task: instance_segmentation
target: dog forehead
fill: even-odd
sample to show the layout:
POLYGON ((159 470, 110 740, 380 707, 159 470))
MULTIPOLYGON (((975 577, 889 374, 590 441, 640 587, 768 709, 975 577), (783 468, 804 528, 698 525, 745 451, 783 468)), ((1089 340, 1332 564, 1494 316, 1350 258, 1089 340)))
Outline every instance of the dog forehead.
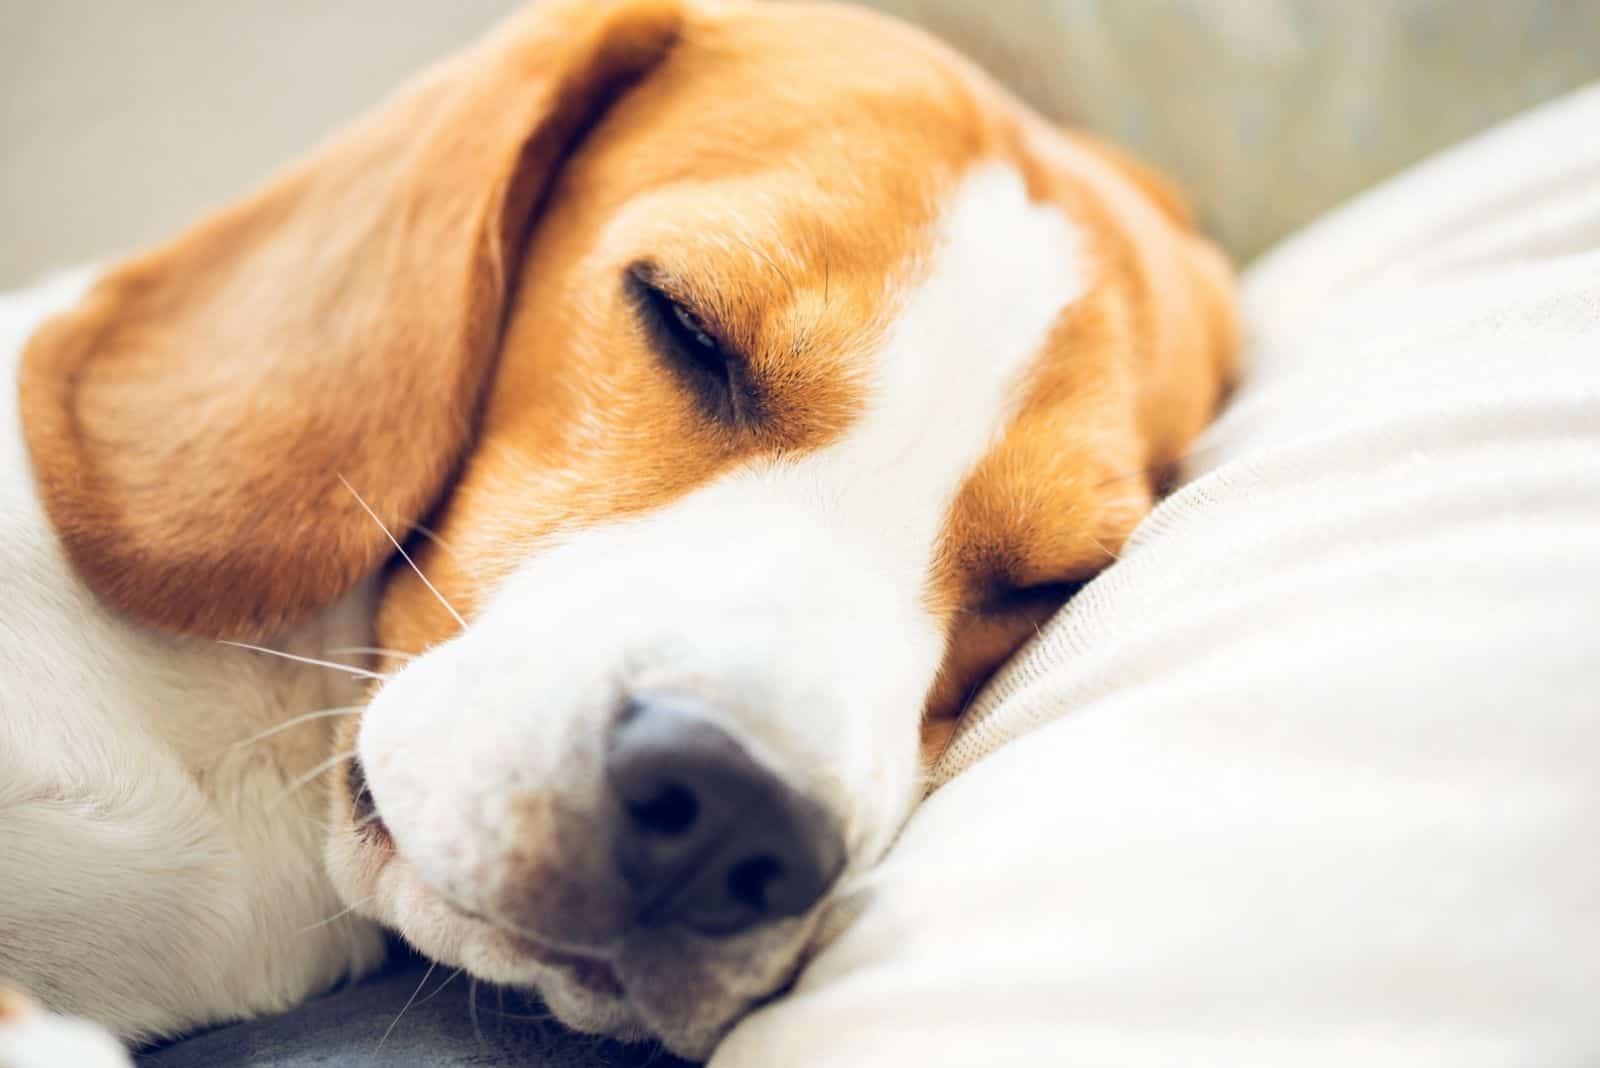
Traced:
POLYGON ((819 366, 843 373, 862 363, 895 311, 895 298, 929 271, 932 253, 967 177, 989 161, 1017 157, 1016 117, 979 73, 922 32, 865 11, 837 5, 698 3, 667 61, 626 94, 570 162, 534 258, 586 263, 583 285, 596 288, 630 261, 647 261, 689 279, 697 310, 712 311, 734 347, 758 363, 770 358, 779 373, 819 366))
POLYGON ((1093 273, 1080 231, 1058 206, 1033 201, 1019 172, 1007 162, 992 160, 975 163, 946 190, 913 262, 884 281, 882 329, 861 357, 862 405, 845 432, 815 452, 772 466, 758 463, 758 479, 737 470, 717 491, 742 515, 782 514, 742 498, 771 495, 821 503, 829 533, 881 544, 884 561, 895 561, 908 588, 922 586, 953 500, 982 458, 999 443, 1025 396, 1032 370, 1050 355, 1050 336, 1064 309, 1088 290, 1093 273))
MULTIPOLYGON (((955 496, 986 454, 998 445, 1027 393, 1032 371, 1051 354, 1050 337, 1063 311, 1090 288, 1093 270, 1079 227, 1056 205, 1032 200, 1023 177, 1011 163, 995 159, 976 162, 941 192, 926 224, 902 237, 903 262, 833 280, 834 296, 800 316, 810 324, 815 314, 834 320, 842 337, 869 319, 876 325, 845 354, 822 351, 813 335, 805 361, 847 378, 853 399, 848 418, 806 447, 773 454, 757 447, 715 477, 684 477, 676 494, 632 517, 626 529, 648 528, 665 536, 652 551, 673 552, 674 530, 688 538, 683 550, 704 545, 725 566, 730 539, 775 560, 784 537, 836 539, 858 547, 892 572, 901 590, 921 589, 955 496)), ((789 308, 806 301, 804 286, 770 289, 772 303, 789 308)), ((812 408, 821 389, 814 381, 791 391, 795 408, 812 408)), ((779 346, 793 360, 798 349, 779 346)))
POLYGON ((921 31, 866 11, 833 4, 722 4, 704 1, 690 5, 686 24, 665 60, 617 102, 582 153, 572 180, 590 188, 611 188, 621 199, 676 182, 720 180, 758 174, 766 181, 788 174, 844 203, 880 190, 917 196, 985 151, 999 127, 1012 118, 980 73, 921 31))
MULTIPOLYGON (((912 31, 827 7, 838 46, 829 51, 808 21, 762 4, 688 32, 667 64, 623 99, 567 167, 536 231, 478 442, 440 519, 448 539, 481 575, 505 576, 552 539, 641 517, 699 496, 721 480, 761 471, 759 492, 800 500, 855 495, 856 506, 834 512, 839 521, 870 526, 893 510, 886 528, 916 531, 904 557, 922 576, 953 498, 1009 421, 1060 311, 1087 286, 1082 234, 1056 205, 1041 202, 1005 133, 1007 118, 959 63, 912 31), (732 443, 697 420, 638 339, 618 294, 623 270, 642 259, 679 271, 732 346, 754 363, 779 403, 776 433, 732 443), (878 66, 865 57, 893 37, 878 66)), ((433 617, 426 594, 403 580, 388 618, 402 618, 407 605, 448 631, 450 620, 433 617)), ((472 604, 481 584, 461 577, 457 596, 472 604)), ((456 561, 436 558, 434 567, 453 573, 456 561)))

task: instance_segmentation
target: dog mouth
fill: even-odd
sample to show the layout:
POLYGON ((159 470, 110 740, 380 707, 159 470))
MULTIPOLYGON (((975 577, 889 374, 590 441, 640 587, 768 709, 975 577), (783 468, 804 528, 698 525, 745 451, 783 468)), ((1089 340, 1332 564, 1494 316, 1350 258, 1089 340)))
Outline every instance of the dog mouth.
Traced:
POLYGON ((602 960, 553 951, 546 947, 513 935, 521 951, 527 956, 549 966, 560 970, 577 985, 597 996, 613 999, 619 999, 625 996, 625 990, 617 973, 609 964, 602 960))
POLYGON ((354 754, 347 763, 346 780, 348 795, 351 800, 351 826, 355 834, 369 845, 393 850, 393 838, 378 809, 367 780, 360 756, 354 754))
MULTIPOLYGON (((576 985, 597 996, 619 1000, 626 994, 618 974, 606 960, 556 949, 464 908, 444 895, 438 895, 449 909, 466 919, 493 928, 518 955, 559 970, 576 985)), ((394 851, 394 840, 378 809, 367 780, 361 760, 358 754, 350 759, 347 769, 347 784, 351 805, 352 829, 369 846, 394 851)))
POLYGON ((612 999, 625 997, 625 990, 618 974, 606 960, 599 957, 556 948, 462 906, 445 895, 435 893, 450 911, 467 920, 491 929, 518 956, 560 971, 577 985, 595 995, 612 999))

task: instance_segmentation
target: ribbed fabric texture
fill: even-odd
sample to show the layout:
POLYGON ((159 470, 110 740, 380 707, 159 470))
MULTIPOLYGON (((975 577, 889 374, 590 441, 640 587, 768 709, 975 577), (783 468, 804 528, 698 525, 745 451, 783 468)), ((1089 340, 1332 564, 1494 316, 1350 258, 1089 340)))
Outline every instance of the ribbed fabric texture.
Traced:
POLYGON ((983 694, 936 771, 932 791, 885 864, 848 899, 859 915, 803 975, 794 993, 745 1021, 717 1054, 715 1068, 776 1065, 1389 1066, 1600 1065, 1600 292, 1600 86, 1558 101, 1395 179, 1288 242, 1248 275, 1246 376, 1231 406, 1193 455, 1188 483, 1152 515, 1118 564, 1089 586, 983 694))

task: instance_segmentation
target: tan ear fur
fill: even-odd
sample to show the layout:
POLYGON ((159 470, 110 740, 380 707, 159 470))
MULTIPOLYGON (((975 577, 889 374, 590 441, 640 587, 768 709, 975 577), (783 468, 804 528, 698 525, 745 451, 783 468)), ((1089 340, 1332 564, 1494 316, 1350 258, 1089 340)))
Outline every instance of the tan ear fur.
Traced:
POLYGON ((1170 181, 1116 149, 1075 131, 1064 135, 1052 128, 1025 122, 1023 138, 1041 188, 1054 188, 1078 218, 1095 220, 1092 256, 1101 271, 1101 292, 1118 303, 1135 380, 1135 423, 1146 448, 1142 466, 1153 484, 1162 483, 1212 418, 1236 375, 1238 335, 1233 269, 1224 254, 1194 227, 1181 195, 1170 181))
POLYGON ((75 309, 37 333, 23 357, 20 388, 25 433, 44 507, 79 573, 108 602, 141 621, 174 631, 217 637, 260 637, 293 624, 347 592, 392 552, 386 536, 340 481, 343 477, 400 537, 438 501, 469 443, 527 229, 561 159, 613 97, 665 55, 680 29, 678 5, 660 0, 558 0, 529 6, 480 45, 441 64, 365 121, 257 195, 201 224, 173 244, 114 268, 75 309))
POLYGON ((1074 128, 1069 134, 1080 146, 1095 154, 1119 171, 1166 214, 1171 221, 1183 227, 1192 227, 1194 223, 1193 213, 1186 197, 1176 183, 1150 165, 1121 148, 1094 135, 1074 128))

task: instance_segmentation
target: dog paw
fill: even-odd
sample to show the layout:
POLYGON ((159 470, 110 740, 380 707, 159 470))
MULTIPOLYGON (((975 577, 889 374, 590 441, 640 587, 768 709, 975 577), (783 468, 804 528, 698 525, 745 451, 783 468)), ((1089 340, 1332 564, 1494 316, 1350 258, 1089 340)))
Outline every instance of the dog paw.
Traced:
POLYGON ((55 1015, 45 1011, 22 992, 10 987, 0 986, 0 1068, 132 1068, 129 1056, 112 1036, 88 1021, 55 1015))

